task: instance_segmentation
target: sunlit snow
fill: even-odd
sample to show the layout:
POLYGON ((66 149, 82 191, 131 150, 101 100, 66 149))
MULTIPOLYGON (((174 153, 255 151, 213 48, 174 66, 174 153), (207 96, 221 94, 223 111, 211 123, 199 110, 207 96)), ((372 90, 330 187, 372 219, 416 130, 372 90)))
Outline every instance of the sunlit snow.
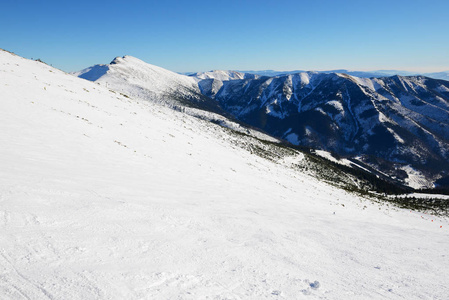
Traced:
MULTIPOLYGON (((237 138, 227 129, 153 103, 125 97, 101 85, 77 78, 38 62, 31 61, 0 51, 0 270, 0 299, 296 299, 304 297, 314 299, 417 299, 444 299, 448 296, 449 249, 448 220, 439 217, 428 216, 372 202, 323 183, 288 166, 303 156, 288 158, 281 162, 268 161, 236 146, 232 141, 237 138)), ((135 80, 159 80, 146 72, 133 74, 135 80)), ((158 85, 162 91, 173 88, 162 83, 158 85)))

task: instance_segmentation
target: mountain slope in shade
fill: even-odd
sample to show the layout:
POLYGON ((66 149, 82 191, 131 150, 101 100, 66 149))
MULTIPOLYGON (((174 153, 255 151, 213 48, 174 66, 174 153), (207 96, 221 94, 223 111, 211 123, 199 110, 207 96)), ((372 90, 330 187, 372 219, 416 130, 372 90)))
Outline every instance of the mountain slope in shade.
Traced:
POLYGON ((108 65, 100 64, 99 65, 95 65, 82 70, 77 72, 72 72, 71 74, 78 77, 89 80, 90 81, 94 81, 106 74, 109 69, 108 65))
POLYGON ((449 293, 444 274, 449 273, 449 262, 444 254, 448 247, 447 220, 374 203, 332 187, 290 167, 305 159, 298 153, 278 163, 257 156, 235 144, 242 136, 229 135, 229 130, 153 103, 132 99, 109 91, 106 87, 76 78, 43 64, 31 61, 0 51, 0 162, 0 270, 0 295, 2 299, 189 299, 194 298, 263 299, 308 297, 317 299, 330 298, 418 298, 440 299, 449 293))
POLYGON ((297 145, 303 145, 361 159, 393 177, 406 182, 413 171, 426 179, 413 187, 430 187, 438 178, 447 176, 449 154, 449 82, 420 76, 412 77, 361 78, 339 73, 327 74, 312 72, 304 72, 285 76, 223 81, 213 78, 199 80, 199 85, 203 94, 217 100, 223 109, 245 122, 297 145))

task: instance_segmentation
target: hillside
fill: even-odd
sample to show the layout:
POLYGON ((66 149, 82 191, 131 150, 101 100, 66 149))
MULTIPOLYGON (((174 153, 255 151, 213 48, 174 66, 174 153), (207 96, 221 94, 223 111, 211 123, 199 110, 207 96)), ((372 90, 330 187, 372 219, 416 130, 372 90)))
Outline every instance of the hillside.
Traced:
POLYGON ((368 298, 405 299, 420 298, 443 299, 449 292, 446 282, 449 266, 446 250, 449 246, 447 219, 368 200, 316 179, 310 172, 295 167, 307 159, 306 155, 290 149, 276 159, 280 148, 273 152, 271 159, 256 155, 252 149, 269 151, 267 142, 158 104, 132 95, 110 90, 105 83, 98 84, 74 77, 42 63, 28 60, 0 50, 0 188, 0 299, 294 299, 303 297, 321 299, 368 298))

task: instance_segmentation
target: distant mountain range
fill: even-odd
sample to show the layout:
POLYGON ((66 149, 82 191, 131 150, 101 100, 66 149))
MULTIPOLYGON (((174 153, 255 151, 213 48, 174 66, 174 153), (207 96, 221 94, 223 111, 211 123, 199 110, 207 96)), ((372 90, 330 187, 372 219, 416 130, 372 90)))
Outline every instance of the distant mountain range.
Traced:
POLYGON ((184 75, 194 76, 198 76, 216 73, 236 73, 249 75, 266 76, 272 77, 293 74, 308 72, 331 74, 332 73, 342 73, 353 76, 367 78, 377 78, 388 77, 396 75, 403 76, 423 76, 432 78, 436 79, 449 80, 449 71, 426 73, 412 72, 408 71, 394 70, 386 70, 364 71, 355 71, 343 69, 335 69, 337 70, 321 71, 310 71, 302 70, 286 71, 264 70, 256 71, 252 70, 246 71, 225 71, 217 70, 206 72, 201 72, 195 73, 191 72, 181 73, 184 75))
POLYGON ((269 70, 258 74, 236 71, 216 71, 196 73, 186 77, 143 62, 134 57, 115 58, 109 65, 98 65, 79 72, 74 75, 106 85, 112 89, 133 97, 168 102, 172 105, 185 105, 232 117, 292 144, 332 152, 339 156, 364 163, 369 169, 415 188, 432 187, 436 184, 444 185, 449 169, 449 82, 422 76, 395 76, 375 78, 358 77, 342 72, 333 73, 321 72, 302 72, 291 74, 268 76, 269 70))

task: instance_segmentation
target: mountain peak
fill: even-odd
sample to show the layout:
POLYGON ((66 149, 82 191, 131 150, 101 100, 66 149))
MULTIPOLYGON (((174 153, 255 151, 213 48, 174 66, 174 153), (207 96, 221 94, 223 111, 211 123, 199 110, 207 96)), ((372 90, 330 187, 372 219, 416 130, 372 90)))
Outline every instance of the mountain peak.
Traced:
POLYGON ((112 65, 115 64, 121 64, 132 63, 147 64, 147 63, 135 57, 128 55, 124 55, 126 56, 118 56, 113 59, 110 64, 112 65))
POLYGON ((160 102, 169 102, 170 105, 180 105, 179 101, 175 103, 169 99, 189 99, 188 105, 194 105, 207 100, 213 110, 217 110, 216 100, 206 99, 201 93, 197 83, 193 77, 185 76, 145 62, 133 56, 126 55, 116 57, 107 65, 97 65, 72 74, 79 77, 90 80, 109 87, 113 86, 115 90, 134 98, 147 100, 151 99, 160 102))

